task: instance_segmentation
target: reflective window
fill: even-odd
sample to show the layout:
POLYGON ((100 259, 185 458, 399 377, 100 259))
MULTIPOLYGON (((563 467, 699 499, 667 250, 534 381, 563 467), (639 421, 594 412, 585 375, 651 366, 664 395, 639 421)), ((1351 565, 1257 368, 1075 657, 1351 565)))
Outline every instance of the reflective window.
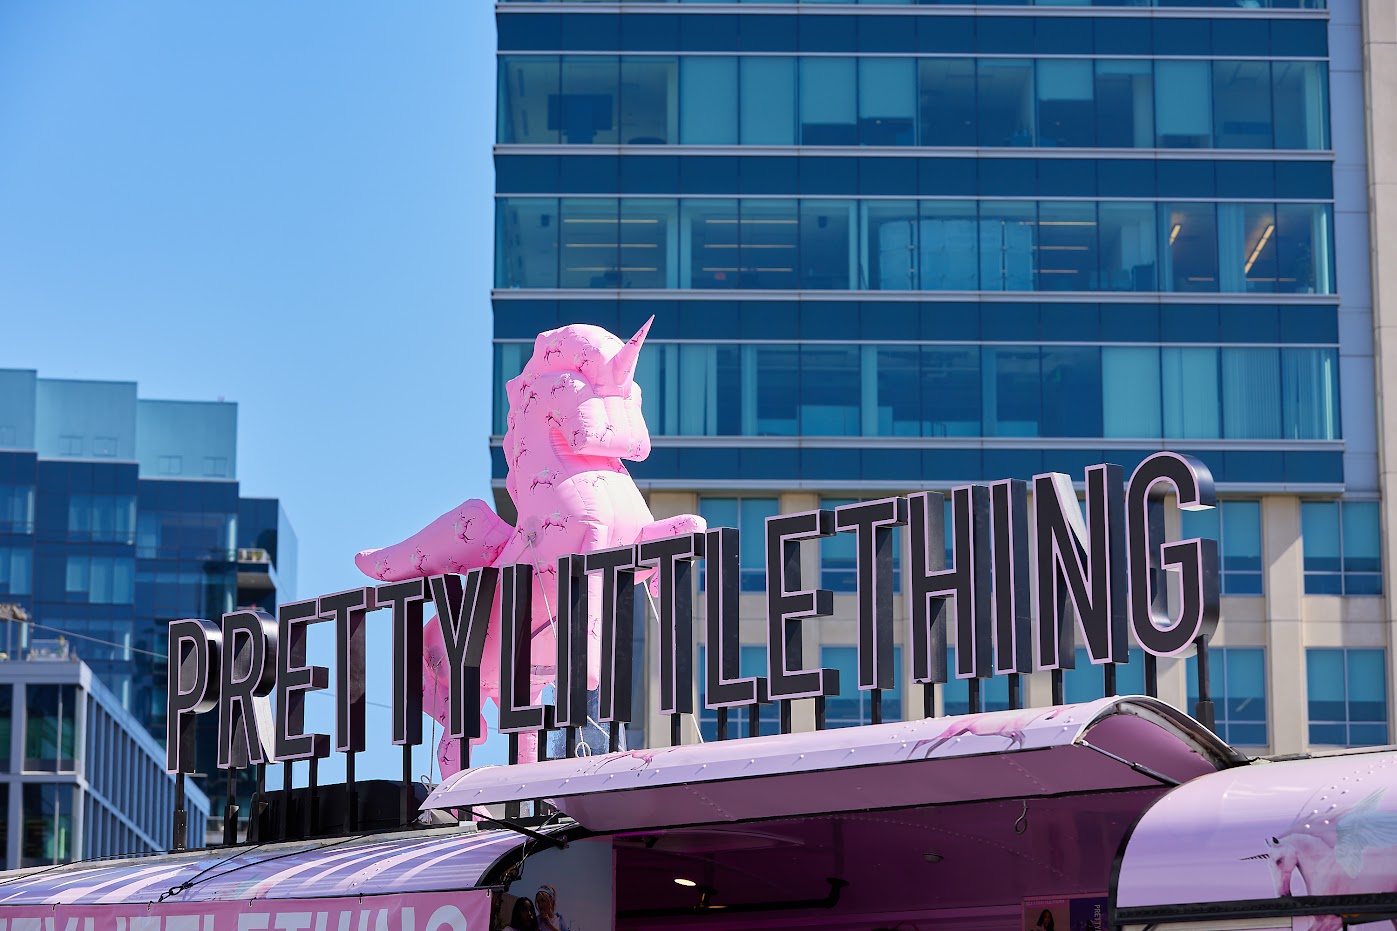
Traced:
POLYGON ((908 146, 916 144, 917 84, 917 61, 909 58, 865 58, 859 60, 859 142, 864 145, 883 146, 908 146))
POLYGON ((746 199, 740 203, 740 217, 737 227, 739 246, 738 287, 749 290, 791 290, 798 286, 797 266, 798 262, 799 218, 796 200, 746 199))
POLYGON ((802 58, 800 64, 800 144, 808 146, 849 146, 858 144, 856 93, 857 84, 855 60, 851 58, 802 58))
POLYGON ((495 282, 497 288, 558 288, 558 200, 551 198, 496 198, 497 220, 496 269, 495 282))
POLYGON ((66 572, 65 591, 67 601, 100 604, 131 604, 134 599, 134 559, 115 557, 69 555, 66 560, 66 572))
POLYGON ((1383 649, 1310 648, 1306 650, 1309 740, 1313 745, 1363 746, 1388 744, 1386 653, 1383 649))
MULTIPOLYGON (((743 145, 794 145, 796 141, 796 98, 797 94, 796 59, 780 57, 744 57, 741 61, 740 140, 743 145)), ((705 89, 705 93, 712 94, 713 89, 705 89)))
POLYGON ((1329 147, 1327 69, 1322 62, 1277 61, 1272 63, 1275 145, 1279 149, 1323 149, 1329 147))
POLYGON ((1181 538, 1209 538, 1219 541, 1222 593, 1228 595, 1261 595, 1263 591, 1263 575, 1260 500, 1225 500, 1218 502, 1217 507, 1205 511, 1181 511, 1181 538))
POLYGON ((26 687, 26 708, 24 743, 24 770, 35 772, 74 772, 76 765, 76 704, 79 696, 75 685, 30 684, 26 687))
MULTIPOLYGON (((0 546, 0 595, 27 595, 32 593, 32 549, 25 547, 10 547, 0 546)), ((0 742, 0 750, 5 745, 0 742)))
POLYGON ((636 199, 622 199, 619 223, 619 276, 622 288, 664 289, 677 287, 679 282, 678 255, 678 205, 670 199, 636 199))
POLYGON ((736 144, 738 140, 738 59, 725 57, 684 57, 680 63, 680 92, 683 103, 680 120, 680 142, 687 145, 723 145, 736 144))
POLYGON ((986 201, 979 204, 980 291, 1034 291, 1035 280, 1037 215, 1036 204, 1029 201, 986 201))
POLYGON ((73 785, 69 783, 29 783, 22 786, 22 809, 25 814, 20 847, 20 868, 46 866, 69 862, 75 857, 73 829, 73 785))
POLYGON ((928 200, 920 203, 919 241, 921 276, 921 287, 926 290, 945 291, 973 291, 979 289, 978 259, 979 245, 978 210, 975 201, 944 201, 928 200))
MULTIPOLYGON (((637 372, 649 430, 656 436, 754 436, 1099 437, 1148 440, 1217 439, 1340 439, 1335 349, 1306 347, 1126 346, 828 343, 677 343, 651 339, 637 372), (1075 399, 1069 408, 1057 402, 1062 396, 1075 399)), ((498 372, 512 374, 522 365, 530 344, 512 343, 497 347, 498 372)), ((495 432, 502 433, 507 412, 502 381, 495 395, 495 432)), ((159 528, 147 531, 144 512, 138 550, 143 556, 157 545, 159 528)), ((1354 517, 1355 546, 1362 541, 1367 517, 1354 517)), ((956 314, 959 304, 925 311, 956 314)))
POLYGON ((640 58, 626 57, 621 60, 621 142, 628 145, 653 145, 679 143, 677 103, 678 64, 675 58, 640 58))
POLYGON ((1380 504, 1374 501, 1304 501, 1301 506, 1303 547, 1304 589, 1307 594, 1356 595, 1377 595, 1382 594, 1380 504))
MULTIPOLYGON (((820 667, 835 669, 839 677, 839 694, 826 699, 825 709, 826 727, 831 728, 857 726, 872 723, 871 690, 859 689, 858 651, 856 646, 822 646, 820 652, 820 667)), ((902 681, 902 651, 900 647, 893 647, 894 688, 881 691, 881 720, 885 722, 904 720, 902 681)))
MULTIPOLYGON (((1209 691, 1215 706, 1215 731, 1225 742, 1237 747, 1263 747, 1269 745, 1265 667, 1265 649, 1260 647, 1210 647, 1209 652, 1209 691)), ((1186 664, 1188 711, 1192 711, 1198 699, 1197 657, 1189 657, 1186 664)))
POLYGON ((1167 203, 1104 201, 961 200, 724 198, 497 197, 496 288, 610 289, 625 288, 782 290, 969 291, 1280 292, 1333 293, 1332 207, 1313 203, 1167 203))
POLYGON ((1213 143, 1212 108, 1212 63, 1205 61, 1160 60, 1155 62, 1154 105, 1157 144, 1164 148, 1210 148, 1213 143))
POLYGON ((982 59, 977 62, 977 105, 979 128, 979 144, 983 146, 1032 146, 1035 140, 1034 97, 1034 64, 1032 60, 1009 59, 982 59))
POLYGON ((856 279, 857 252, 854 232, 857 228, 856 203, 852 201, 830 200, 807 200, 800 203, 799 243, 800 287, 810 290, 848 290, 856 279))
MULTIPOLYGON (((700 644, 697 648, 699 726, 704 741, 718 740, 717 711, 705 706, 707 675, 707 645, 700 644)), ((767 675, 767 651, 765 645, 744 645, 740 647, 739 675, 743 677, 758 676, 763 677, 767 675)), ((729 709, 728 733, 730 738, 756 736, 751 733, 749 711, 748 707, 729 709)), ((759 706, 758 735, 769 735, 779 733, 779 709, 777 703, 769 702, 759 706)))
POLYGON ((1111 148, 1154 147, 1154 131, 1153 92, 1154 72, 1152 62, 1143 60, 1099 60, 1094 63, 1094 92, 1097 145, 1111 148))
POLYGON ((1164 290, 1179 292, 1215 292, 1219 290, 1218 275, 1218 252, 1217 205, 1211 203, 1159 204, 1159 216, 1161 227, 1164 290))
POLYGON ((1162 437, 1161 422, 1162 409, 1161 397, 1160 351, 1153 347, 1133 347, 1107 346, 1101 348, 1101 395, 1103 404, 1102 435, 1106 437, 1162 437))
MULTIPOLYGON (((497 139, 501 144, 672 144, 697 145, 932 146, 1282 149, 1321 150, 1329 147, 1327 65, 1322 61, 1293 61, 1059 57, 1031 58, 958 58, 681 55, 574 56, 505 54, 499 57, 497 139)), ((982 30, 998 21, 981 20, 982 30)))
POLYGON ((687 269, 681 264, 681 283, 697 289, 734 289, 740 286, 738 201, 723 199, 704 200, 686 200, 682 202, 682 225, 681 262, 687 260, 687 269))
POLYGON ((559 288, 617 288, 621 286, 621 273, 619 265, 619 202, 613 198, 563 198, 561 204, 559 288))
POLYGON ((619 59, 608 56, 563 57, 561 67, 561 92, 548 108, 548 125, 560 132, 560 142, 566 144, 617 144, 619 140, 617 115, 619 107, 619 59))
POLYGON ((918 204, 914 201, 890 200, 863 201, 861 228, 864 232, 865 257, 860 273, 861 290, 914 290, 918 288, 917 266, 918 248, 918 204))
POLYGON ((560 60, 555 56, 501 56, 497 81, 498 102, 497 107, 498 138, 501 143, 536 144, 555 144, 559 142, 560 60))
POLYGON ((976 67, 974 59, 923 59, 918 62, 918 94, 920 113, 920 146, 974 146, 977 142, 976 67))
POLYGON ((32 485, 0 484, 0 533, 30 534, 34 529, 34 489, 32 485))
POLYGON ((1272 146, 1271 63, 1263 61, 1218 61, 1213 63, 1214 116, 1214 145, 1220 148, 1266 148, 1272 146))
POLYGON ((747 592, 765 592, 765 520, 779 513, 779 501, 775 498, 743 497, 720 497, 700 496, 699 501, 699 512, 710 528, 728 527, 738 529, 740 536, 739 562, 741 574, 741 590, 747 592))
POLYGON ((1037 72, 1038 130, 1040 146, 1088 147, 1096 144, 1095 134, 1096 116, 1094 71, 1092 62, 1084 59, 1051 59, 1039 61, 1037 72))
POLYGON ((97 542, 130 543, 134 541, 136 502, 135 495, 74 494, 69 498, 68 527, 68 539, 97 542))
POLYGON ((1039 207, 1037 243, 1038 291, 1095 291, 1098 271, 1097 204, 1090 202, 1043 202, 1039 207))
POLYGON ((1281 435, 1281 399, 1274 391, 1274 386, 1280 383, 1279 354, 1275 348, 1223 348, 1221 352, 1221 381, 1223 420, 1223 435, 1229 438, 1249 439, 1281 435))

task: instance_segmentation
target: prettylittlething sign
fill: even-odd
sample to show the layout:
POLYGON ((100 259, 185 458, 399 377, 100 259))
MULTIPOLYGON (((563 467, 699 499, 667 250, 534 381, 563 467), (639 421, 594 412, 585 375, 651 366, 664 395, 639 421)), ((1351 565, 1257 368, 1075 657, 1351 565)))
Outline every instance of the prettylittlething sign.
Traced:
POLYGON ((305 732, 304 696, 330 687, 330 670, 307 663, 307 630, 312 623, 335 625, 335 751, 353 753, 365 749, 365 626, 371 613, 391 616, 393 744, 415 746, 422 741, 422 630, 425 604, 432 603, 440 616, 450 675, 450 736, 478 737, 479 673, 487 628, 497 601, 501 628, 500 730, 508 733, 585 724, 589 574, 600 578, 601 671, 599 722, 631 721, 634 589, 638 572, 658 575, 659 710, 663 714, 694 713, 694 566, 704 559, 707 645, 705 705, 714 709, 839 694, 837 670, 801 668, 801 622, 833 614, 833 594, 801 579, 800 544, 839 534, 853 535, 856 553, 859 689, 891 689, 894 683, 893 538, 905 532, 912 681, 947 682, 948 627, 955 625, 955 677, 967 679, 1073 668, 1077 631, 1093 664, 1126 662, 1130 638, 1155 657, 1178 655, 1214 632, 1220 611, 1217 541, 1165 539, 1165 500, 1186 511, 1215 506, 1212 473, 1193 457, 1163 451, 1144 460, 1127 481, 1120 466, 1098 465, 1086 469, 1084 508, 1067 474, 1035 475, 1031 508, 1028 483, 1014 479, 952 489, 950 527, 945 526, 945 494, 925 492, 767 518, 765 529, 767 675, 740 676, 738 639, 740 572, 738 530, 721 528, 562 558, 558 563, 557 680, 553 705, 529 704, 534 566, 523 564, 358 588, 279 606, 277 619, 249 610, 226 613, 219 626, 198 618, 171 623, 166 768, 171 772, 193 772, 195 716, 217 710, 219 768, 327 757, 331 736, 305 732), (1166 571, 1179 576, 1173 613, 1162 607, 1166 571), (274 694, 275 715, 255 713, 274 694))

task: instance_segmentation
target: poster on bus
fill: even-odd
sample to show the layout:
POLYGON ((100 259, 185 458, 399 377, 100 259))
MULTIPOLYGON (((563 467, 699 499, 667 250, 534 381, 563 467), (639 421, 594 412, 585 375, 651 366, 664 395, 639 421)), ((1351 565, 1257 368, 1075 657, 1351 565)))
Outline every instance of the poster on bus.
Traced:
POLYGON ((1085 895, 1030 898, 1024 900, 1022 931, 1109 931, 1107 918, 1108 900, 1106 893, 1095 895, 1085 895))

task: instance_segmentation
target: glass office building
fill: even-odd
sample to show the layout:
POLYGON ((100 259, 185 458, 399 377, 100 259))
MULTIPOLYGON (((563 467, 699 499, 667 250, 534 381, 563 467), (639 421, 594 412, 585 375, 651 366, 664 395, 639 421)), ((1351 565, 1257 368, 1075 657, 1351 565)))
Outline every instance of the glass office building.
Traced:
MULTIPOLYGON (((216 618, 238 606, 271 607, 290 598, 296 563, 296 537, 276 499, 242 499, 236 473, 237 407, 235 403, 139 399, 135 383, 45 379, 28 370, 0 370, 0 603, 16 603, 31 616, 35 638, 66 637, 100 681, 141 726, 164 741, 167 631, 169 621, 187 617, 216 618)), ((201 741, 199 771, 214 774, 213 721, 201 741)), ((24 651, 18 624, 7 624, 0 648, 13 656, 24 651)))
MULTIPOLYGON (((164 770, 164 749, 78 658, 73 643, 52 635, 34 638, 25 649, 0 662, 0 837, 5 841, 0 863, 5 869, 51 866, 69 861, 168 850, 176 784, 164 770)), ((189 834, 185 841, 192 847, 203 846, 203 826, 209 812, 209 799, 192 784, 186 788, 189 834)))
MULTIPOLYGON (((766 514, 1055 470, 1081 479, 1084 465, 1110 460, 1130 469, 1148 452, 1166 447, 1195 454, 1212 468, 1224 500, 1219 511, 1187 521, 1221 540, 1225 614, 1212 675, 1221 728, 1241 744, 1280 751, 1390 740, 1393 617, 1386 598, 1380 496, 1364 51, 1374 40, 1361 0, 1002 0, 998 2, 611 2, 507 0, 498 4, 495 291, 495 390, 521 369, 537 331, 572 322, 598 323, 625 337, 655 313, 639 372, 654 452, 631 470, 658 516, 695 511, 729 526, 758 528, 766 514)), ((805 658, 836 668, 851 661, 852 603, 842 599, 805 658)), ((821 543, 824 587, 850 592, 852 543, 821 543)), ((1181 704, 1188 697, 1190 666, 1176 661, 1161 668, 1161 695, 1181 704)), ((502 394, 495 403, 493 478, 503 506, 505 410, 502 394)), ((1100 669, 1070 673, 1067 692, 1100 692, 1100 669)), ((866 704, 851 690, 837 705, 840 718, 857 719, 866 704)), ((754 593, 744 614, 758 643, 762 605, 754 593)), ((1046 704, 1048 684, 1033 676, 1029 698, 1046 704)), ((898 708, 921 708, 907 681, 898 708)), ((954 684, 939 701, 949 711, 962 701, 954 684)), ((1373 22, 1392 18, 1378 2, 1373 22)))

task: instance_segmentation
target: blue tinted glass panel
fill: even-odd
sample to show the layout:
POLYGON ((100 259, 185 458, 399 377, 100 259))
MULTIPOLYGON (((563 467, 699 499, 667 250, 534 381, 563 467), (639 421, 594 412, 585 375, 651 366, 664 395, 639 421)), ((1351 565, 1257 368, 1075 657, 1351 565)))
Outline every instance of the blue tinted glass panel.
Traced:
POLYGON ((855 58, 802 58, 800 64, 800 141, 802 145, 845 146, 858 144, 856 93, 857 84, 855 58))
MULTIPOLYGON (((680 60, 680 142, 687 145, 729 145, 738 142, 738 64, 736 58, 720 57, 685 57, 680 60)), ((697 17, 702 21, 709 17, 697 17)))
POLYGON ((620 76, 622 93, 620 139, 626 145, 658 145, 678 143, 680 139, 678 128, 678 61, 672 57, 628 57, 621 60, 620 76))
MULTIPOLYGON (((561 69, 561 93, 549 104, 548 123, 561 134, 561 142, 567 144, 616 144, 619 139, 618 123, 619 97, 619 59, 610 56, 563 57, 561 69)), ((581 17, 589 20, 594 17, 581 17)))
POLYGON ((1155 63, 1154 102, 1157 144, 1164 148, 1206 148, 1212 146, 1212 67, 1210 62, 1161 60, 1155 63))
POLYGON ((558 232, 560 228, 558 200, 554 198, 498 198, 496 202, 498 237, 496 252, 496 288, 556 288, 558 284, 558 232))
POLYGON ((981 429, 981 379, 979 351, 976 347, 948 347, 926 346, 921 349, 921 383, 922 435, 934 437, 978 436, 981 429))
POLYGON ((1304 568, 1305 572, 1338 572, 1342 569, 1341 552, 1340 514, 1339 503, 1332 501, 1307 501, 1302 503, 1302 529, 1304 556, 1304 568))
POLYGON ((497 81, 497 138, 500 143, 529 144, 556 144, 560 137, 558 121, 549 117, 558 104, 560 89, 560 59, 556 56, 501 56, 497 81))
POLYGON ((857 206, 854 201, 826 200, 805 200, 800 204, 799 252, 800 286, 809 290, 849 290, 857 258, 855 248, 855 218, 857 206))
POLYGON ((1279 353, 1275 348, 1223 348, 1221 352, 1221 379, 1225 437, 1237 439, 1251 439, 1279 435, 1281 422, 1279 353))
POLYGON ((986 146, 1030 146, 1035 144, 1034 81, 1034 63, 1030 60, 1008 59, 982 59, 977 62, 977 97, 979 120, 979 144, 986 146))
POLYGON ((910 58, 867 58, 859 60, 859 142, 864 145, 885 146, 914 145, 917 139, 917 62, 910 58))
POLYGON ((745 145, 793 145, 796 141, 796 58, 761 57, 741 59, 741 102, 740 106, 741 142, 745 145))
POLYGON ((973 146, 977 139, 976 70, 974 59, 945 58, 941 59, 923 59, 918 62, 918 87, 920 122, 920 144, 924 146, 973 146))

